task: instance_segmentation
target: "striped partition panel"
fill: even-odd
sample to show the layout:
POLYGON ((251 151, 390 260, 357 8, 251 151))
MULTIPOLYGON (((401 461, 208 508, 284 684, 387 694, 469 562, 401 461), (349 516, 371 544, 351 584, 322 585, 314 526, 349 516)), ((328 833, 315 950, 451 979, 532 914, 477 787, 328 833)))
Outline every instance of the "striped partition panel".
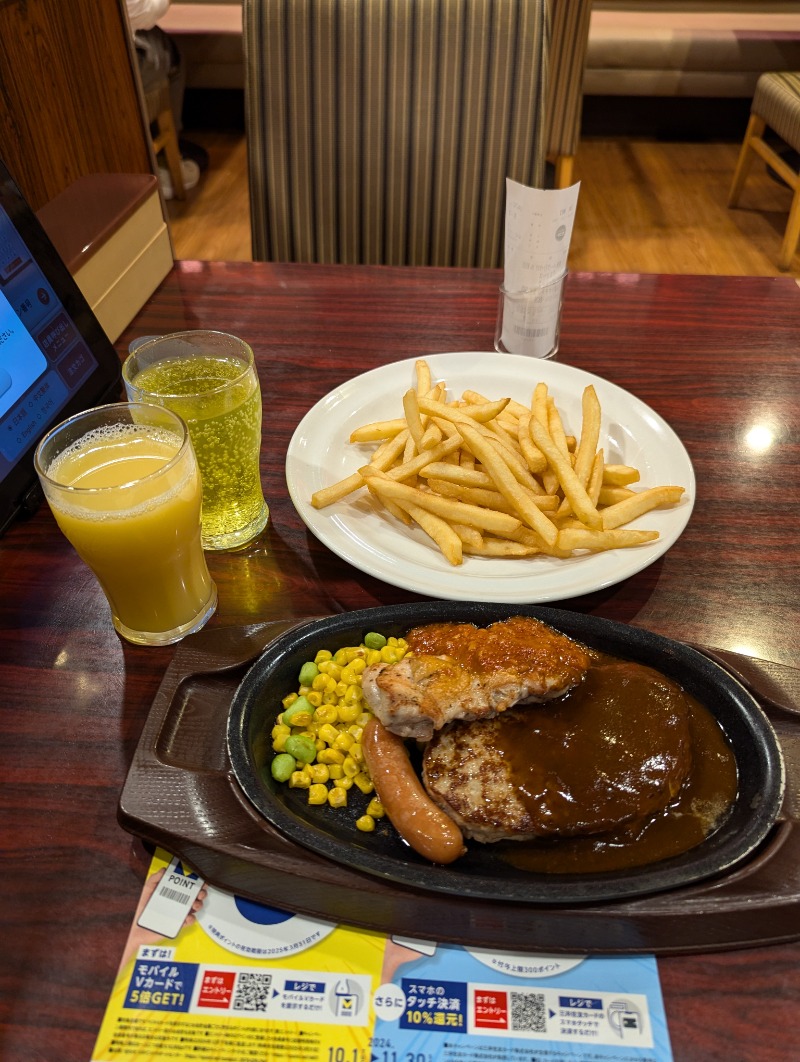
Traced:
POLYGON ((765 73, 760 76, 755 89, 751 111, 759 117, 790 146, 796 150, 800 150, 800 73, 782 72, 778 73, 765 73))
POLYGON ((506 176, 536 187, 543 183, 545 148, 546 0, 243 0, 248 154, 254 258, 258 260, 491 267, 502 262, 506 176))
POLYGON ((551 38, 549 62, 549 76, 546 106, 546 144, 548 157, 575 155, 579 141, 582 111, 584 73, 590 26, 592 0, 547 0, 551 11, 551 38))

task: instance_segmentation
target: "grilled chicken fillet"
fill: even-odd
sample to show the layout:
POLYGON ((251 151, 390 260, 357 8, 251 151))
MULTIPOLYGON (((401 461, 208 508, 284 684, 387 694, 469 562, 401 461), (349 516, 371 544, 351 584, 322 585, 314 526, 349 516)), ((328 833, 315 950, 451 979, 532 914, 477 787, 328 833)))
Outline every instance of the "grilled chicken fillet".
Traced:
POLYGON ((518 616, 481 628, 471 624, 435 624, 413 629, 406 638, 413 653, 397 663, 370 665, 361 676, 366 703, 385 728, 402 737, 428 741, 436 731, 455 719, 469 721, 492 717, 521 702, 542 701, 560 696, 582 681, 591 660, 589 650, 533 618, 518 616))

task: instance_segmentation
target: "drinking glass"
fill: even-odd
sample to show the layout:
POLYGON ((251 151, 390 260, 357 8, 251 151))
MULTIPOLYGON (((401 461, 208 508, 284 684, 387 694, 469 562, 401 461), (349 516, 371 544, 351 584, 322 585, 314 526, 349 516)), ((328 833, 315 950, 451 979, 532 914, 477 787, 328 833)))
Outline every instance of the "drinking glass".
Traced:
POLYGON ((545 359, 554 357, 559 350, 560 323, 566 277, 566 273, 538 287, 511 291, 502 286, 500 290, 495 338, 495 349, 502 353, 510 353, 545 359))
POLYGON ((207 567, 200 536, 201 487, 199 470, 186 424, 172 411, 150 405, 118 403, 87 410, 55 426, 40 442, 33 460, 44 494, 63 533, 96 576, 108 600, 117 632, 130 642, 146 645, 169 645, 203 626, 216 609, 217 592, 207 567))
POLYGON ((188 425, 202 476, 202 540, 205 550, 237 549, 252 540, 266 525, 270 514, 261 486, 260 465, 262 410, 261 395, 251 346, 235 336, 212 330, 193 330, 157 337, 135 347, 123 365, 123 377, 129 400, 164 405, 180 415, 188 425))

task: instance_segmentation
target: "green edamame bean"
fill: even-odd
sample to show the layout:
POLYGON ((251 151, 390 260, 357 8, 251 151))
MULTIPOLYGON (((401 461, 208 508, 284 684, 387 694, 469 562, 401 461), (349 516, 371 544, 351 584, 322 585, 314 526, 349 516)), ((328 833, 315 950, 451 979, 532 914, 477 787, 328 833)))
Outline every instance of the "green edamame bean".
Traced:
POLYGON ((315 678, 319 675, 319 668, 312 660, 304 663, 299 673, 298 680, 300 686, 310 686, 315 678))
POLYGON ((387 643, 387 639, 382 634, 375 632, 370 632, 364 636, 364 644, 368 649, 378 650, 384 647, 387 643))
POLYGON ((310 763, 315 759, 317 750, 314 741, 309 737, 305 735, 294 735, 287 738, 284 746, 285 752, 299 761, 305 763, 310 763))
POLYGON ((279 782, 287 782, 295 769, 295 757, 286 753, 280 753, 273 758, 271 765, 271 773, 273 778, 279 782))
POLYGON ((313 716, 314 711, 314 707, 305 696, 301 696, 296 699, 291 706, 282 713, 282 721, 285 725, 292 726, 304 726, 308 724, 313 716), (302 716, 307 718, 301 719, 302 716))

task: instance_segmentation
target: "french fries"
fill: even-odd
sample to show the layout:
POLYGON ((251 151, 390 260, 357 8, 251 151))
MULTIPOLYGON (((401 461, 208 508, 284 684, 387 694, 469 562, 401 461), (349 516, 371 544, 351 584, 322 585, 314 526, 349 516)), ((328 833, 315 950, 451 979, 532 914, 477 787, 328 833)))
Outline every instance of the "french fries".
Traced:
POLYGON ((416 361, 416 384, 398 397, 403 416, 363 425, 351 432, 350 443, 377 445, 369 461, 351 475, 314 493, 310 503, 319 510, 364 489, 393 520, 422 530, 452 566, 461 565, 465 556, 520 558, 560 558, 644 545, 658 539, 658 532, 625 526, 650 511, 678 505, 684 493, 684 487, 666 484, 636 489, 641 475, 636 467, 605 462, 602 434, 602 411, 594 386, 585 387, 581 399, 581 424, 566 423, 545 383, 536 384, 529 406, 509 397, 491 399, 471 389, 456 398, 448 395, 446 383, 433 383, 427 362, 416 361))

